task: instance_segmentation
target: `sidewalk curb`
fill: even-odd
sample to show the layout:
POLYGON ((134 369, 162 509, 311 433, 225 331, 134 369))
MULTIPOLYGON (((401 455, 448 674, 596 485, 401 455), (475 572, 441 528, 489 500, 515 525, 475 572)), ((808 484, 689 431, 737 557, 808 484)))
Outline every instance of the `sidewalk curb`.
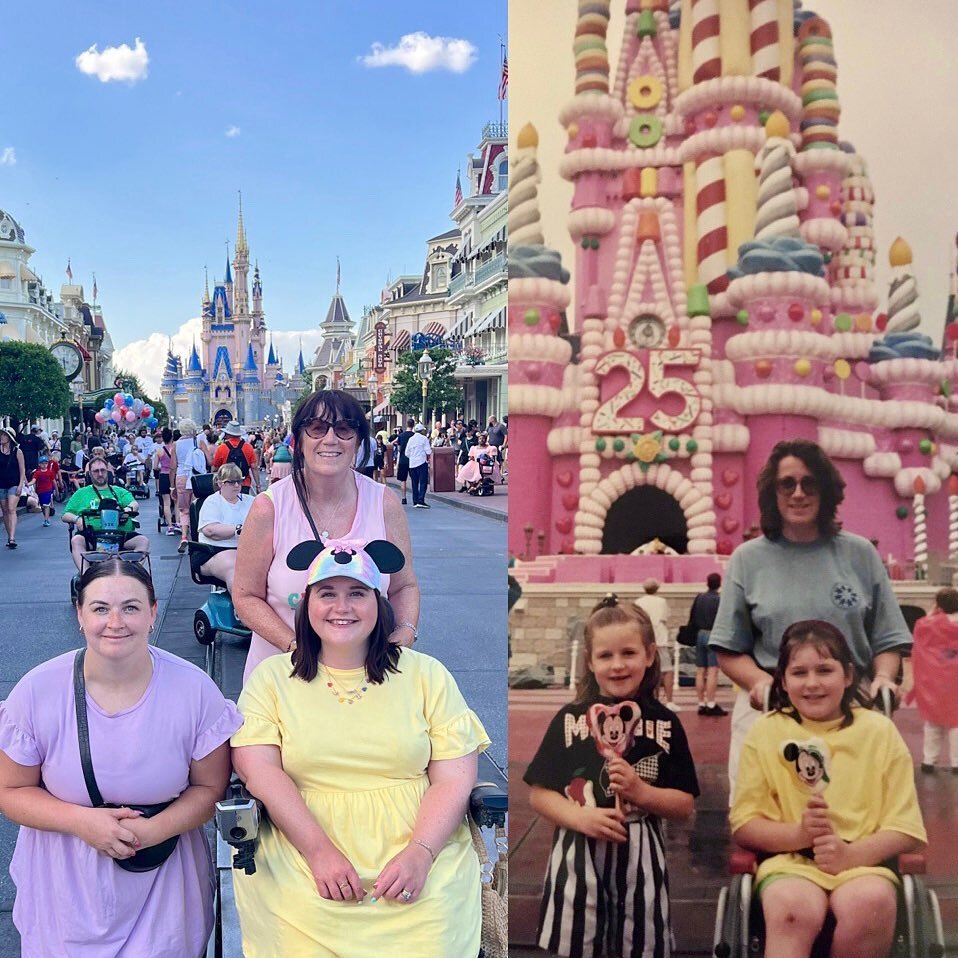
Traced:
MULTIPOLYGON (((463 495, 453 498, 458 494, 437 494, 429 491, 427 495, 435 502, 440 502, 455 508, 462 509, 485 517, 504 522, 508 522, 508 511, 487 508, 475 497, 463 495)), ((387 480, 387 484, 398 494, 401 487, 397 480, 391 478, 387 480)))

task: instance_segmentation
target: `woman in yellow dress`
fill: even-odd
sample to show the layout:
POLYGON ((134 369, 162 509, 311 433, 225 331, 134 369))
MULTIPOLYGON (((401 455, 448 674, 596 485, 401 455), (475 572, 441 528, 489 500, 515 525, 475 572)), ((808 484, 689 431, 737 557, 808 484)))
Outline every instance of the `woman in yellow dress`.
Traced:
POLYGON ((392 609, 379 592, 380 574, 398 571, 405 561, 399 549, 382 539, 366 544, 314 541, 300 543, 286 558, 291 568, 308 569, 306 594, 297 611, 293 652, 269 657, 251 674, 238 703, 245 725, 232 739, 234 765, 251 793, 264 803, 270 820, 261 827, 254 875, 235 874, 235 890, 246 958, 377 958, 400 951, 421 958, 472 958, 478 954, 481 918, 479 866, 464 815, 476 776, 478 755, 490 742, 444 665, 430 657, 387 641, 394 627, 392 609))

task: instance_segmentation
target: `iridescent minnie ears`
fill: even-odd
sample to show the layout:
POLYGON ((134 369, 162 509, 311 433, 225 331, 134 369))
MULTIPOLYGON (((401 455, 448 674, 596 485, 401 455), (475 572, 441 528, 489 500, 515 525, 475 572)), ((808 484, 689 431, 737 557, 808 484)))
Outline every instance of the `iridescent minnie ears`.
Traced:
MULTIPOLYGON (((333 541, 325 543, 318 539, 311 539, 300 543, 292 548, 286 557, 287 566, 293 570, 300 571, 308 569, 323 550, 329 550, 335 563, 344 565, 349 564, 352 556, 358 551, 356 543, 333 541)), ((370 540, 361 550, 367 554, 381 573, 390 574, 401 570, 405 564, 405 557, 401 550, 388 540, 370 540)), ((344 569, 342 574, 349 575, 348 571, 344 569)))

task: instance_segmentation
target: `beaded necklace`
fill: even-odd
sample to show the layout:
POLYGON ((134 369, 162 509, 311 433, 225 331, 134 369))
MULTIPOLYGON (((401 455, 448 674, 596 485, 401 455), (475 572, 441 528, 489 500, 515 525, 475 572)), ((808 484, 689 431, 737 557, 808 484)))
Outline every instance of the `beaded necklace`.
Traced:
POLYGON ((326 686, 335 697, 337 697, 340 703, 354 704, 353 702, 359 701, 368 689, 368 679, 364 670, 362 679, 359 685, 351 689, 345 689, 337 683, 332 674, 326 666, 321 663, 319 664, 327 678, 326 686))

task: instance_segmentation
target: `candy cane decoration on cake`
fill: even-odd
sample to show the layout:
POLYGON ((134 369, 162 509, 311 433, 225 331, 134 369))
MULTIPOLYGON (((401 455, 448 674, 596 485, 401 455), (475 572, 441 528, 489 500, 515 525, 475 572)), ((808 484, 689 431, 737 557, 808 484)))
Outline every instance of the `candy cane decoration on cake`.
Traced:
POLYGON ((752 57, 752 67, 753 75, 776 81, 780 81, 780 51, 777 0, 749 0, 751 23, 750 45, 752 57))
POLYGON ((949 529, 948 534, 948 554, 950 559, 958 558, 958 476, 950 475, 947 486, 948 490, 949 529))
POLYGON ((907 242, 898 236, 889 250, 889 262, 893 271, 893 277, 889 287, 887 333, 894 333, 912 330, 920 324, 917 281, 911 269, 912 259, 912 252, 907 242))
POLYGON ((767 138, 755 161, 759 171, 758 203, 754 236, 761 241, 783 236, 799 236, 799 228, 794 187, 792 181, 792 164, 795 154, 794 146, 788 138, 789 126, 787 118, 779 111, 775 111, 769 118, 765 126, 767 138))
POLYGON ((717 0, 692 0, 692 58, 693 82, 698 83, 719 77, 721 72, 720 18, 717 0))
POLYGON ((706 285, 710 294, 724 290, 728 286, 726 252, 728 239, 726 209, 726 189, 723 157, 719 154, 705 153, 699 157, 696 170, 697 261, 699 282, 706 285))
POLYGON ((926 486, 923 478, 919 475, 913 481, 914 548, 915 578, 922 578, 920 570, 924 568, 928 558, 927 542, 926 515, 924 497, 926 486))

